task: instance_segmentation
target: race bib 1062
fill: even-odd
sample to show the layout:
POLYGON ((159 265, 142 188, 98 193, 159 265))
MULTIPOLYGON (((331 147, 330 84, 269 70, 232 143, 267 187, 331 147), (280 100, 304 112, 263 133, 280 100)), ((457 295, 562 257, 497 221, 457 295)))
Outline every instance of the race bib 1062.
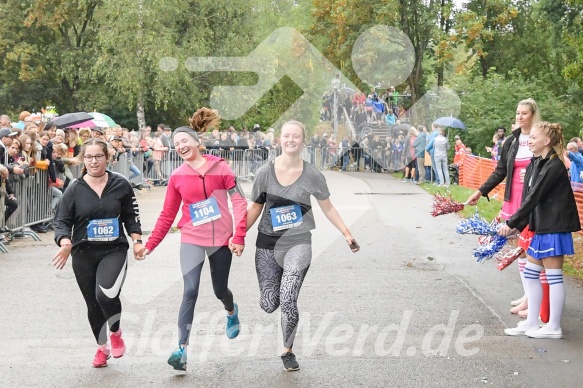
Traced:
POLYGON ((87 227, 87 239, 90 241, 113 241, 119 238, 119 220, 116 218, 110 218, 106 219, 95 219, 90 221, 87 227))

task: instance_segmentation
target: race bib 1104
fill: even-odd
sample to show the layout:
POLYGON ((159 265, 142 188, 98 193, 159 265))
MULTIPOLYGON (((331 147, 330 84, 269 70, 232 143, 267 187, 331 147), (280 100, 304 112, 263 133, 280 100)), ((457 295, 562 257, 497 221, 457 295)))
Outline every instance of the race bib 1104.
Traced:
POLYGON ((189 208, 193 227, 194 226, 202 225, 215 220, 221 218, 221 214, 216 200, 213 196, 207 199, 190 205, 189 208))

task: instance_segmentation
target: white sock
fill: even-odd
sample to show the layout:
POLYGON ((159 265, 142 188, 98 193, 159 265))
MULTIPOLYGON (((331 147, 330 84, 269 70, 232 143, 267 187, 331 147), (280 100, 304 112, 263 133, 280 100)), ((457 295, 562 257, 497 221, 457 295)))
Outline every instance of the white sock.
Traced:
POLYGON ((524 293, 526 296, 526 288, 524 274, 524 269, 527 262, 527 258, 525 257, 519 257, 517 260, 518 264, 519 272, 521 280, 523 287, 524 293))
POLYGON ((540 280, 540 274, 543 268, 543 267, 533 263, 527 262, 524 268, 524 274, 526 290, 526 294, 528 301, 528 308, 527 327, 538 327, 538 320, 540 308, 542 302, 543 292, 540 280))
POLYGON ((563 273, 562 269, 546 269, 547 277, 549 285, 550 313, 549 321, 547 325, 549 329, 556 330, 561 329, 561 321, 562 313, 565 301, 566 293, 563 281, 563 273))

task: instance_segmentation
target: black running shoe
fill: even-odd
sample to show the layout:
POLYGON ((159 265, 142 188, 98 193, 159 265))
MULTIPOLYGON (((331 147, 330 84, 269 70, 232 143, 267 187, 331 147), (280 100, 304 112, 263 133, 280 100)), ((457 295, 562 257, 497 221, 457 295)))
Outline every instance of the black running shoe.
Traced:
POLYGON ((284 366, 284 370, 287 371, 296 371, 300 369, 300 368, 295 356, 292 352, 287 352, 282 355, 281 356, 284 366))

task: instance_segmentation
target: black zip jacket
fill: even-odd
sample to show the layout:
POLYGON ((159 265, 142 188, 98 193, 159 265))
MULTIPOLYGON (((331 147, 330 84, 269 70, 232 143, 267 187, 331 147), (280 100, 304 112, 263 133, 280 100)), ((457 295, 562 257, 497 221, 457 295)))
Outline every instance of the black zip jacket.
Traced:
POLYGON ((84 245, 104 247, 122 245, 128 250, 129 246, 126 236, 123 232, 122 223, 125 227, 127 234, 136 233, 141 234, 141 228, 138 205, 132 188, 128 180, 122 175, 108 171, 108 180, 100 199, 94 190, 81 178, 73 181, 65 191, 58 206, 54 222, 55 242, 59 245, 61 238, 70 238, 73 244, 72 253, 76 253, 84 245), (113 241, 87 241, 87 227, 91 219, 119 218, 119 237, 113 241))
POLYGON ((575 232, 581 230, 581 226, 575 201, 569 178, 567 173, 567 169, 554 150, 551 150, 545 158, 537 157, 532 159, 526 170, 522 197, 523 201, 519 209, 507 222, 508 226, 522 231, 528 225, 530 230, 538 234, 561 233, 575 232))
POLYGON ((512 132, 512 136, 509 136, 505 141, 500 152, 500 156, 496 168, 487 180, 479 189, 483 196, 487 198, 490 191, 491 191, 506 178, 506 185, 504 195, 504 201, 509 201, 510 197, 512 180, 515 159, 519 146, 519 137, 521 133, 521 129, 519 128, 512 132))

